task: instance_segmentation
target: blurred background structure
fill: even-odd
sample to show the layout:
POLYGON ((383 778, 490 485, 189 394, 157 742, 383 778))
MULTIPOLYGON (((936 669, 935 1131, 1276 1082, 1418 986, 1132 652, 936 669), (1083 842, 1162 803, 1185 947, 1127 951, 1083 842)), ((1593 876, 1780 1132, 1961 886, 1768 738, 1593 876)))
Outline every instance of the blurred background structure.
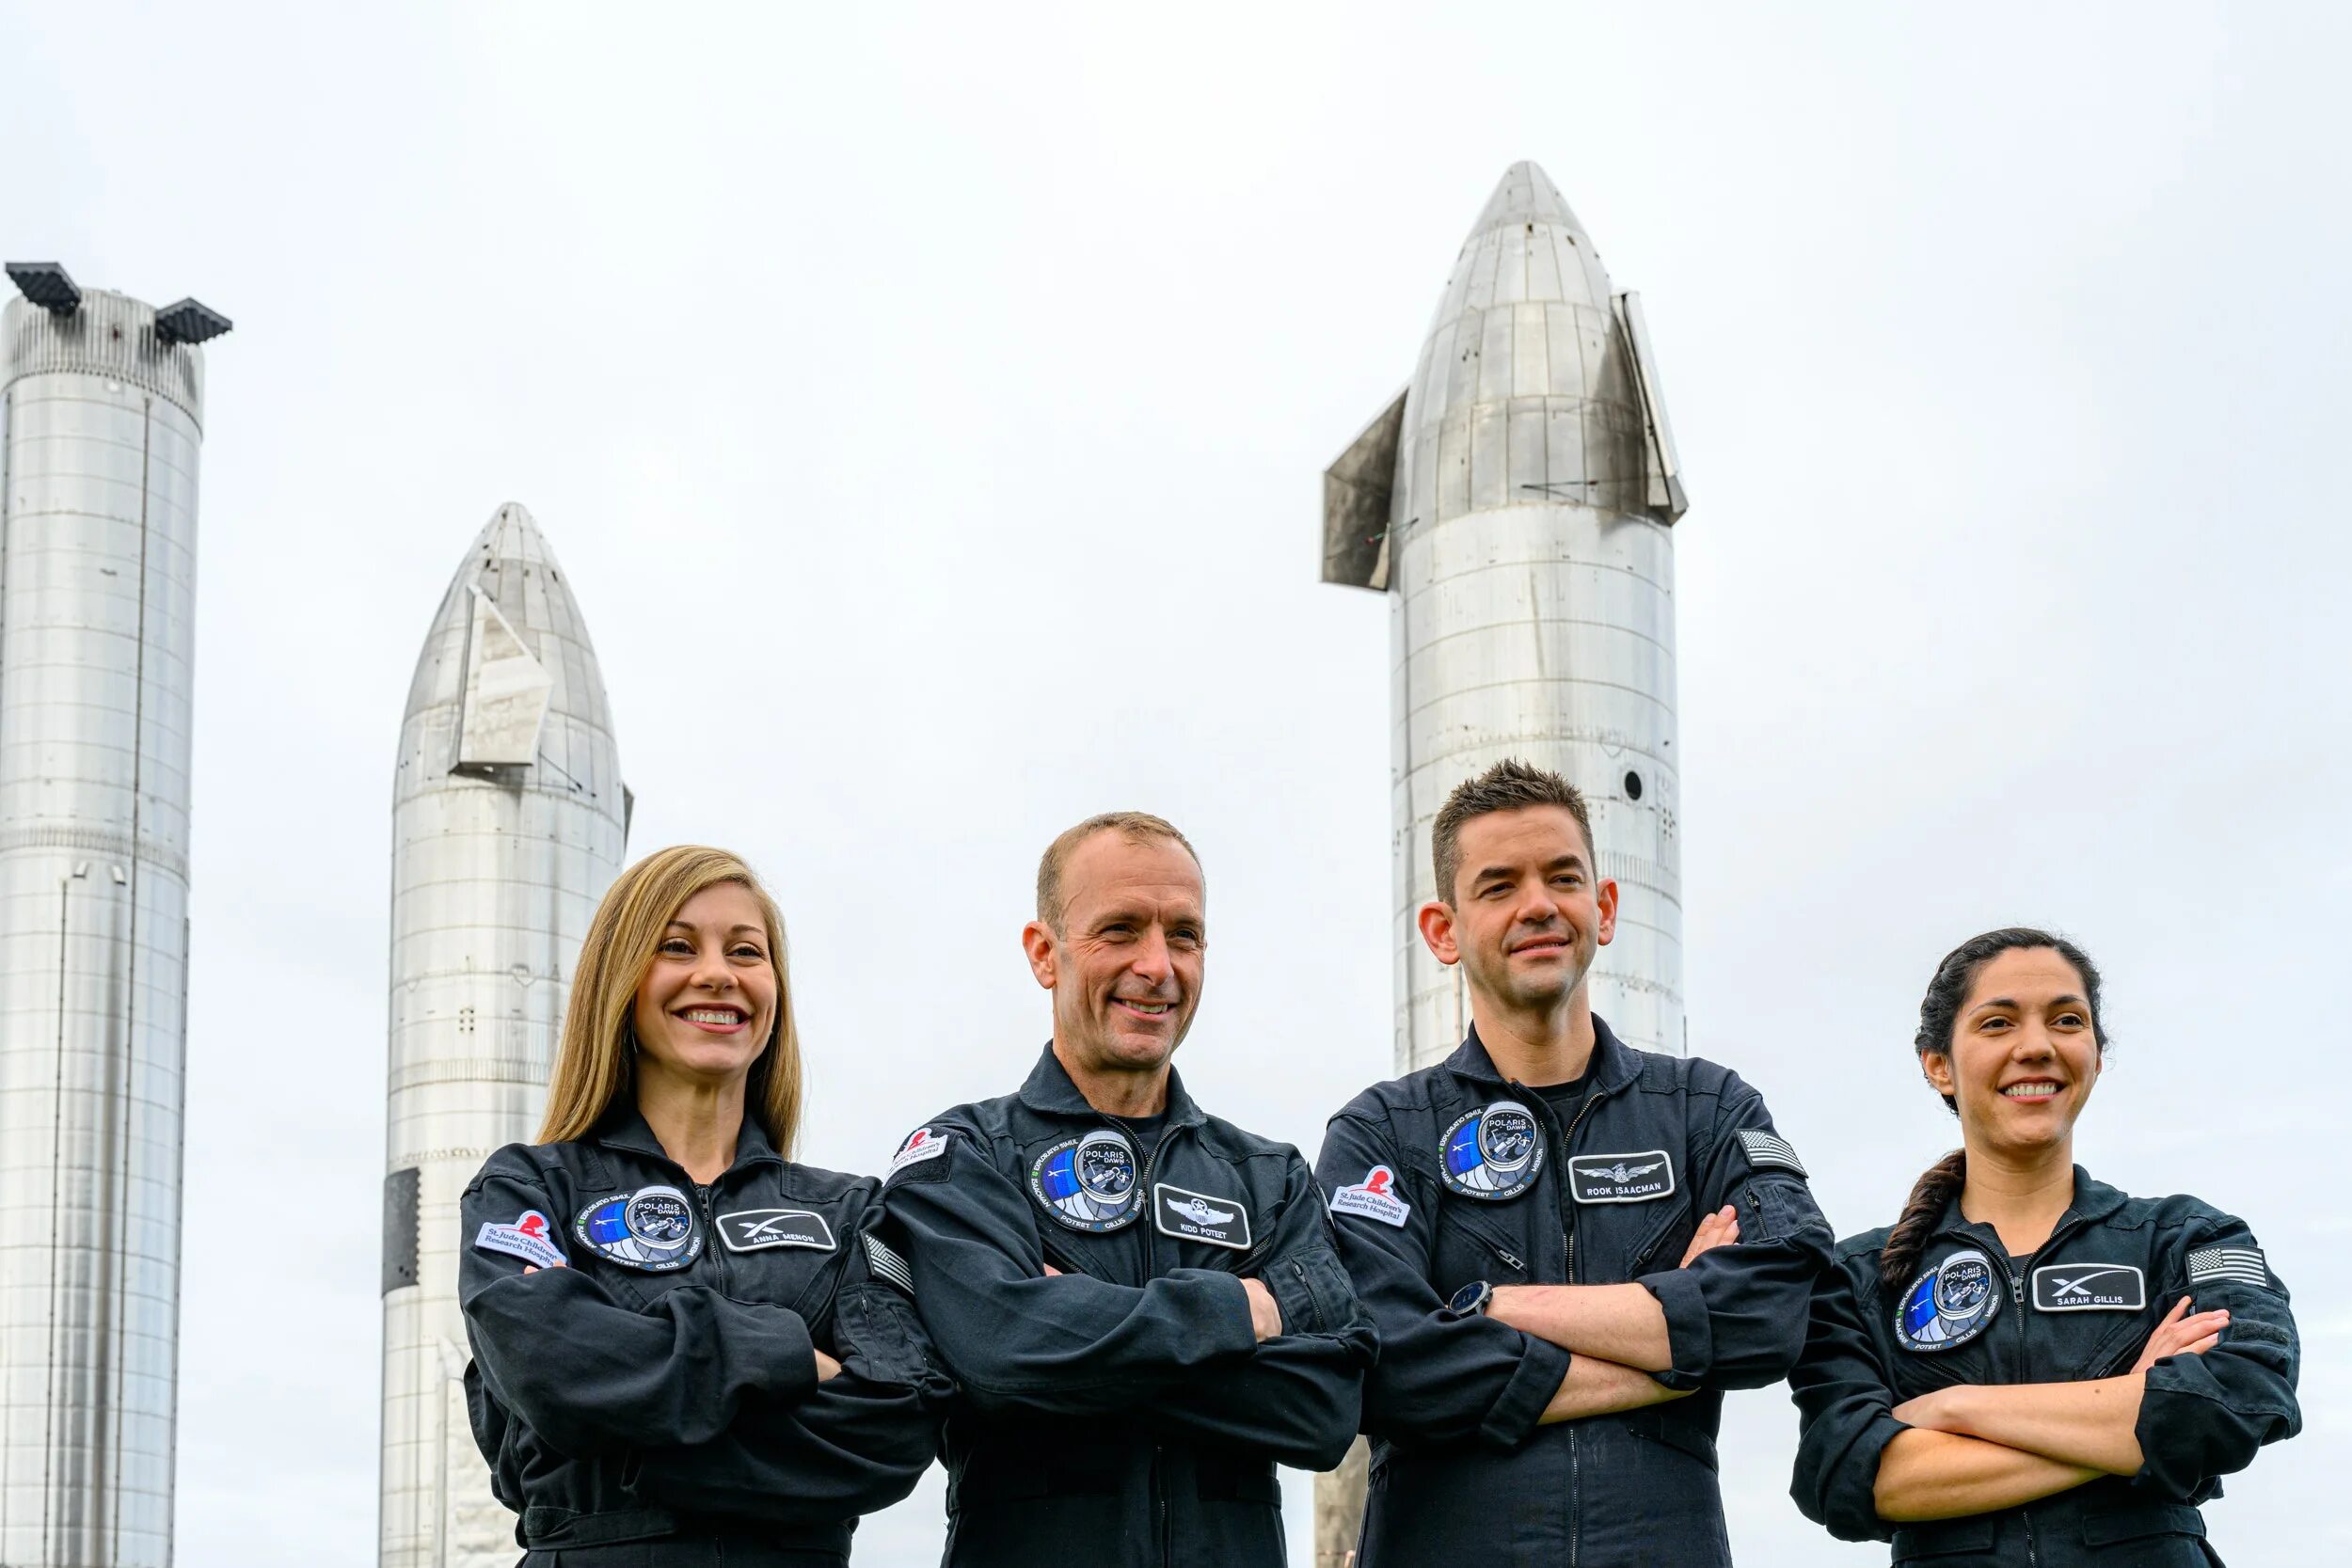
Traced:
MULTIPOLYGON (((163 309, 78 283, 56 262, 14 262, 6 269, 20 293, 0 313, 0 1561, 11 1568, 161 1568, 171 1560, 179 1326, 199 459, 204 415, 204 343, 231 324, 192 298, 163 309)), ((228 1222, 247 1236, 269 1216, 251 1211, 228 1222)))
POLYGON ((389 1067, 383 1243, 383 1392, 379 1563, 385 1568, 500 1568, 515 1560, 514 1516, 490 1496, 488 1472, 471 1435, 461 1380, 470 1355, 455 1296, 461 1194, 492 1150, 536 1136, 577 956, 594 910, 623 864, 630 810, 601 673, 572 590, 530 513, 512 502, 499 508, 462 559, 423 642, 403 721, 394 779, 389 1067))

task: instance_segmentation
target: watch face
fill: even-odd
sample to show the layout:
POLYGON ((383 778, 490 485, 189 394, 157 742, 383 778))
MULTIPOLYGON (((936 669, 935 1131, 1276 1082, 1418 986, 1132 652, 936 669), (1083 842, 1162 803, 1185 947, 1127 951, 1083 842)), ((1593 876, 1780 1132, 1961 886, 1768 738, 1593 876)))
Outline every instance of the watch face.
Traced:
POLYGON ((1485 1281, 1474 1281, 1460 1288, 1448 1302, 1448 1309, 1457 1316, 1473 1315, 1482 1309, 1490 1291, 1489 1284, 1485 1281))

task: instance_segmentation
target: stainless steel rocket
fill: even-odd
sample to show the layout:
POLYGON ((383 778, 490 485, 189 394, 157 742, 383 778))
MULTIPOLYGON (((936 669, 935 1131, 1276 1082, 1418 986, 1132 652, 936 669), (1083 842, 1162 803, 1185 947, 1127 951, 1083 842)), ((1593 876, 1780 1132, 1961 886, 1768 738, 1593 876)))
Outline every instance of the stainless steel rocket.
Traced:
POLYGON ((160 310, 120 294, 81 288, 56 263, 9 263, 21 294, 0 313, 0 1562, 25 1568, 148 1568, 170 1561, 175 1427, 187 940, 189 791, 198 470, 204 404, 203 343, 230 323, 191 299, 160 310))
POLYGON ((1469 1014, 1457 974, 1432 958, 1416 929, 1415 911, 1434 894, 1430 825, 1451 789, 1497 760, 1515 755, 1564 773, 1591 803, 1599 869, 1621 887, 1616 941, 1601 951, 1591 979, 1593 1006, 1630 1045, 1678 1053, 1683 1045, 1672 526, 1687 505, 1638 296, 1614 292, 1590 238, 1542 169, 1522 162, 1506 171, 1459 253, 1408 386, 1325 473, 1324 579, 1391 594, 1396 1070, 1414 1070, 1449 1053, 1463 1037, 1469 1014))
MULTIPOLYGON (((1414 913, 1435 894, 1430 829, 1449 792, 1496 761, 1516 756, 1562 772, 1587 796, 1599 870, 1621 888, 1615 942, 1601 949, 1589 982, 1593 1006, 1629 1044, 1677 1053, 1685 1049, 1682 994, 1672 527, 1688 504, 1638 296, 1614 291, 1590 238, 1545 172, 1525 161, 1508 168, 1459 251, 1409 383, 1325 473, 1323 579, 1391 594, 1395 1016, 1392 1068, 1402 1074, 1439 1061, 1462 1040, 1470 1015, 1459 972, 1438 963, 1420 937, 1414 913)), ((1363 1509, 1366 1454, 1360 1440, 1340 1469, 1317 1480, 1315 1525, 1317 1568, 1338 1568, 1356 1545, 1363 1509)))
POLYGON ((469 1429, 460 1378, 469 1356, 455 1298, 459 1196, 492 1149, 533 1136, 540 1119, 576 956, 596 905, 622 865, 629 811, 600 671, 567 580, 528 512, 511 503, 497 511, 461 562, 423 643, 404 718, 394 782, 388 1116, 383 1277, 385 1317, 379 1562, 389 1568, 446 1568, 512 1562, 514 1517, 496 1502, 469 1429))

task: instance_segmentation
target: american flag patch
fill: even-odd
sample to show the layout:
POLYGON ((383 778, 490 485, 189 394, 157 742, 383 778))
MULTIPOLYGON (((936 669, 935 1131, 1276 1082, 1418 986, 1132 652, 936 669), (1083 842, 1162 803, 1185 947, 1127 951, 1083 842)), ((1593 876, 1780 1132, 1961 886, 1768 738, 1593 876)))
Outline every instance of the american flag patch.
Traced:
POLYGON ((2221 1246, 2192 1251, 2188 1258, 2188 1280, 2192 1284, 2209 1281, 2233 1281, 2268 1289, 2273 1288, 2264 1253, 2258 1246, 2221 1246))
POLYGON ((1769 1132, 1743 1129, 1738 1134, 1744 1146, 1752 1165, 1772 1165, 1786 1168, 1809 1179, 1809 1173, 1792 1148, 1787 1141, 1769 1132))
POLYGON ((863 1240, 870 1270, 875 1276, 893 1286, 912 1300, 914 1289, 911 1269, 903 1257, 886 1243, 868 1234, 863 1240))

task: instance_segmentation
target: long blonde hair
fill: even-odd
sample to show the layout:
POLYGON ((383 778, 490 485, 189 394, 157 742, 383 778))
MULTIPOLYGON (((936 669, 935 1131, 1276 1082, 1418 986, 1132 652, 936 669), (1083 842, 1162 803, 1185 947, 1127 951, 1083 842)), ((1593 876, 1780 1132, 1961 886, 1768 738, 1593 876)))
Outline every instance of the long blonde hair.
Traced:
POLYGON ((744 886, 761 909, 777 985, 777 1020, 769 1045, 753 1066, 746 1089, 746 1114, 756 1118, 780 1154, 792 1157, 802 1105, 803 1077, 782 919, 776 905, 749 866, 730 851, 701 846, 679 846, 651 853, 624 871, 613 882, 594 915, 579 957, 538 1143, 574 1140, 589 1132, 621 1094, 632 1090, 636 1044, 631 1020, 637 991, 649 971, 668 925, 690 899, 711 886, 731 882, 744 886))

